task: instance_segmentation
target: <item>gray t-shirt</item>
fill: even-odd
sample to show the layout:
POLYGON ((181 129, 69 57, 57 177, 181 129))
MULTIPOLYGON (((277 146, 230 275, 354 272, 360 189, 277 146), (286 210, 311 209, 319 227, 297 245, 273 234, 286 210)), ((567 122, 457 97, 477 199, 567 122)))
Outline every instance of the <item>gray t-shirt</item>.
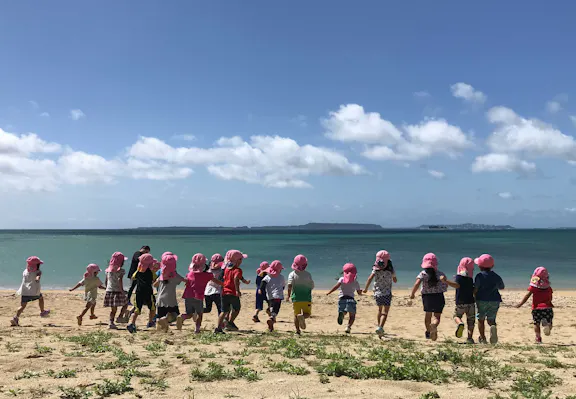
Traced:
POLYGON ((158 290, 157 307, 177 307, 178 303, 176 290, 178 285, 182 282, 182 277, 176 274, 176 277, 169 280, 164 281, 160 281, 158 286, 158 290))
POLYGON ((361 289, 358 281, 356 280, 353 281, 348 283, 343 283, 344 279, 342 276, 338 281, 340 284, 340 289, 339 298, 341 298, 345 296, 348 297, 354 298, 356 291, 358 291, 361 289))
POLYGON ((116 272, 106 272, 107 284, 106 288, 106 292, 122 292, 122 280, 125 273, 124 269, 120 269, 120 271, 116 272))
POLYGON ((265 276, 262 281, 266 283, 266 291, 268 299, 279 299, 284 300, 284 295, 285 279, 283 275, 279 274, 277 276, 273 277, 269 275, 265 276))
MULTIPOLYGON (((213 295, 222 293, 222 286, 219 285, 213 282, 209 282, 206 287, 205 292, 205 296, 213 295)), ((213 273, 214 279, 218 280, 223 281, 223 276, 224 272, 225 271, 220 268, 216 269, 214 269, 208 270, 213 273)))

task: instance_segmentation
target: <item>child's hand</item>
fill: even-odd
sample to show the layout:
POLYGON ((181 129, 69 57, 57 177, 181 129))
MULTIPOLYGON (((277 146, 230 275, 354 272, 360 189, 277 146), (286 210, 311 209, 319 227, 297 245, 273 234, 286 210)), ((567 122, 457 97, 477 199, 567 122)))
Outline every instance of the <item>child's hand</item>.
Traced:
POLYGON ((364 292, 363 293, 365 294, 369 291, 366 289, 362 291, 364 292))
POLYGON ((247 280, 246 279, 245 284, 250 284, 251 282, 251 280, 247 280))
POLYGON ((262 295, 262 291, 259 289, 258 291, 259 295, 262 295))
POLYGON ((521 304, 516 304, 515 307, 517 308, 519 308, 523 305, 521 304))
POLYGON ((413 294, 411 294, 410 297, 410 299, 413 299, 411 300, 415 299, 415 295, 413 294))
POLYGON ((241 297, 242 295, 242 294, 239 290, 237 294, 238 294, 238 297, 241 297))
POLYGON ((72 292, 73 291, 72 287, 70 290, 69 288, 69 292, 72 292))

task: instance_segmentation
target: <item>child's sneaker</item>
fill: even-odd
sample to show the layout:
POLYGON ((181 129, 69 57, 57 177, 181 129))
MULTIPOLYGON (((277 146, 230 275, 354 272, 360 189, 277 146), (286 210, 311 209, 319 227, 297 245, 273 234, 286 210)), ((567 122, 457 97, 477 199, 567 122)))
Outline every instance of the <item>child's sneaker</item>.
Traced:
POLYGON ((147 325, 147 328, 153 328, 157 325, 156 324, 153 320, 151 323, 150 321, 147 325))
POLYGON ((260 321, 260 320, 258 316, 256 315, 254 315, 252 319, 254 321, 252 322, 259 323, 260 321))
POLYGON ((380 338, 384 336, 384 329, 380 326, 376 328, 376 333, 380 338))
POLYGON ((298 323, 301 329, 304 330, 306 329, 306 323, 305 318, 303 314, 298 314, 297 317, 298 323))
POLYGON ((267 323, 269 331, 272 332, 274 331, 274 321, 272 319, 268 319, 267 323))
POLYGON ((228 321, 227 326, 226 324, 226 329, 229 331, 238 331, 239 329, 235 324, 234 322, 228 321))
POLYGON ((430 327, 430 338, 432 341, 436 341, 437 339, 438 334, 437 333, 437 328, 438 326, 434 324, 433 323, 430 327))
POLYGON ((169 328, 169 325, 168 320, 164 319, 160 319, 157 323, 159 332, 160 331, 168 332, 169 328))
POLYGON ((121 317, 117 317, 116 319, 116 323, 118 324, 122 324, 123 322, 123 318, 121 317))
POLYGON ((345 314, 344 312, 339 312, 337 321, 339 325, 342 325, 343 323, 344 318, 345 314))
POLYGON ((176 324, 177 330, 182 330, 182 328, 184 320, 182 316, 180 314, 178 317, 177 315, 176 324))
POLYGON ((109 325, 109 329, 116 330, 117 328, 117 326, 113 323, 111 322, 109 325))
POLYGON ((427 340, 430 339, 430 333, 429 331, 425 331, 425 337, 427 340))
POLYGON ((301 336, 301 331, 296 331, 295 334, 299 336, 301 336))
POLYGON ((464 329, 465 328, 464 323, 460 323, 458 326, 455 334, 457 338, 462 338, 464 329))
POLYGON ((222 328, 218 327, 216 329, 215 327, 214 334, 225 334, 225 333, 222 328))
POLYGON ((82 316, 77 316, 77 320, 78 326, 82 326, 82 322, 83 320, 82 316))
POLYGON ((466 341, 467 344, 475 344, 475 342, 473 338, 468 338, 466 341))
POLYGON ((537 344, 542 344, 542 338, 540 337, 536 337, 535 342, 537 344))
POLYGON ((479 343, 482 344, 487 344, 487 341, 485 337, 479 337, 478 340, 479 343))
POLYGON ((497 344, 498 342, 497 327, 496 325, 492 325, 491 327, 490 325, 490 343, 493 344, 497 344))
POLYGON ((351 326, 348 325, 345 330, 345 332, 346 334, 350 334, 351 332, 351 326))
POLYGON ((196 326, 195 330, 195 334, 199 334, 201 333, 201 329, 200 326, 196 326))
POLYGON ((45 310, 40 313, 40 317, 43 317, 44 318, 49 316, 50 312, 50 310, 45 310))
POLYGON ((136 331, 136 326, 134 324, 130 324, 127 326, 127 330, 132 334, 136 333, 137 329, 136 331))
POLYGON ((91 315, 90 318, 90 320, 94 320, 99 318, 95 315, 91 315))
POLYGON ((551 325, 547 322, 549 321, 544 320, 542 321, 543 331, 544 335, 549 336, 551 332, 551 325))
POLYGON ((11 320, 11 326, 13 326, 14 327, 19 325, 19 318, 17 317, 13 317, 11 320))

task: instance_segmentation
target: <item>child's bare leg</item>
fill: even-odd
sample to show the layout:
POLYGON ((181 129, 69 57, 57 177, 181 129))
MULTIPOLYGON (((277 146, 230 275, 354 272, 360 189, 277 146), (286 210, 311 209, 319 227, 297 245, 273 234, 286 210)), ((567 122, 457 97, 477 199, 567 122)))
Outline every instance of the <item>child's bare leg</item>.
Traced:
POLYGON ((196 332, 197 334, 198 332, 199 334, 203 319, 203 315, 204 314, 200 313, 198 315, 197 313, 196 324, 196 332))
POLYGON ((132 316, 131 323, 131 324, 135 325, 137 319, 139 315, 140 311, 135 311, 132 316))
POLYGON ((462 324, 463 324, 463 321, 461 317, 454 317, 454 320, 457 325, 462 324))
POLYGON ((536 324, 534 324, 534 328, 536 339, 540 340, 541 338, 541 334, 540 323, 536 324))
POLYGON ((232 310, 232 312, 231 312, 229 321, 232 323, 233 323, 235 319, 236 319, 239 314, 239 310, 234 310, 236 309, 232 310))
POLYGON ((42 297, 40 297, 38 301, 39 306, 40 310, 40 312, 44 312, 45 310, 45 305, 44 298, 42 297))
MULTIPOLYGON (((81 313, 79 317, 82 318, 88 311, 88 310, 92 309, 92 304, 93 305, 92 303, 87 303, 85 307, 81 313)), ((93 314, 93 310, 92 310, 92 314, 93 314)))
POLYGON ((27 303, 22 303, 20 307, 18 309, 16 314, 16 318, 19 318, 25 309, 27 305, 27 303))
POLYGON ((383 306, 378 306, 377 323, 377 325, 381 326, 381 320, 382 316, 383 306))
POLYGON ((349 313, 349 317, 348 324, 349 327, 352 327, 354 323, 356 315, 355 313, 349 313))
POLYGON ((382 313, 380 322, 379 326, 383 328, 387 320, 387 318, 390 308, 390 306, 384 306, 384 312, 382 313))
POLYGON ((95 316, 95 308, 96 304, 95 302, 91 304, 90 308, 91 316, 95 316))
POLYGON ((480 338, 485 340, 486 339, 485 334, 485 320, 478 320, 478 327, 480 338))
POLYGON ((110 316, 110 324, 114 324, 115 316, 117 311, 117 307, 113 307, 115 306, 111 307, 110 316))
POLYGON ((152 323, 154 319, 155 315, 155 311, 154 309, 150 309, 149 314, 149 323, 152 323))
POLYGON ((430 332, 431 321, 432 317, 432 313, 430 312, 426 312, 425 315, 425 320, 424 320, 427 333, 428 332, 430 332))
POLYGON ((301 332, 298 318, 298 315, 295 315, 294 318, 294 322, 295 328, 297 333, 300 333, 301 332))
POLYGON ((222 328, 223 326, 224 320, 228 318, 229 312, 221 312, 218 318, 218 328, 222 328))

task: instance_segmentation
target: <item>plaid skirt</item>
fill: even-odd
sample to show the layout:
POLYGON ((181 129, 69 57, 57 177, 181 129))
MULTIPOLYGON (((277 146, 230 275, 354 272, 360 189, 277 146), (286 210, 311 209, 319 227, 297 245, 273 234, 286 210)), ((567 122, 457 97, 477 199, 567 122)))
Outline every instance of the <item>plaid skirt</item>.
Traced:
POLYGON ((104 307, 122 307, 128 304, 126 293, 122 292, 106 292, 104 300, 104 307))

